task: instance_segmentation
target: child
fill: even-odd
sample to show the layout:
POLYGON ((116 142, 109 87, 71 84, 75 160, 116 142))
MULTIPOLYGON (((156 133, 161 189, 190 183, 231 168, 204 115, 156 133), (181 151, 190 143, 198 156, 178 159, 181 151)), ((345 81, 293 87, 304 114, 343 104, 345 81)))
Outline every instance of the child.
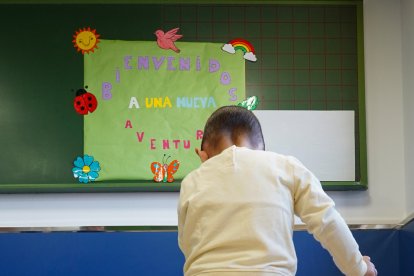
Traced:
POLYGON ((292 238, 295 214, 299 216, 313 235, 331 254, 338 268, 346 275, 376 275, 376 271, 368 256, 362 256, 354 239, 347 225, 335 209, 333 202, 322 189, 319 180, 295 158, 265 151, 265 146, 260 124, 252 112, 239 106, 226 106, 215 111, 208 120, 206 124, 200 150, 195 149, 202 162, 201 166, 192 172, 182 180, 178 210, 178 219, 179 245, 185 256, 184 272, 186 276, 193 275, 253 276, 260 275, 295 275, 297 262, 292 238))

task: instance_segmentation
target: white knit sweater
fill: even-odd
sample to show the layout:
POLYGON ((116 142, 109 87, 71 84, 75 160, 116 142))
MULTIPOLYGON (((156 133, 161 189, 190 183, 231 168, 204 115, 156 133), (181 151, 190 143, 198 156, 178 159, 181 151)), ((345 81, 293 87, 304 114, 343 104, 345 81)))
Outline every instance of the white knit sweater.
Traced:
POLYGON ((232 146, 205 162, 197 169, 192 172, 182 181, 178 211, 179 245, 186 258, 184 272, 185 276, 200 275, 292 275, 296 273, 297 262, 294 245, 292 239, 294 220, 294 214, 298 215, 307 226, 310 233, 329 251, 338 267, 344 274, 360 276, 365 274, 367 268, 356 243, 347 225, 335 209, 333 202, 323 190, 320 183, 313 174, 294 158, 274 153, 232 146))

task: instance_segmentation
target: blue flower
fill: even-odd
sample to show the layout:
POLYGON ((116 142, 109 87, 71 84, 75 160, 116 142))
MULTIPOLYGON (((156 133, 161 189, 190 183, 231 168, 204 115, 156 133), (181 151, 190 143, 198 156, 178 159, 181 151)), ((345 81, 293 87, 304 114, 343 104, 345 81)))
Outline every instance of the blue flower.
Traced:
POLYGON ((95 180, 99 175, 98 173, 101 169, 98 161, 94 161, 93 157, 85 154, 82 158, 78 156, 73 162, 74 166, 72 170, 73 174, 75 178, 78 178, 79 182, 83 183, 87 183, 95 180))

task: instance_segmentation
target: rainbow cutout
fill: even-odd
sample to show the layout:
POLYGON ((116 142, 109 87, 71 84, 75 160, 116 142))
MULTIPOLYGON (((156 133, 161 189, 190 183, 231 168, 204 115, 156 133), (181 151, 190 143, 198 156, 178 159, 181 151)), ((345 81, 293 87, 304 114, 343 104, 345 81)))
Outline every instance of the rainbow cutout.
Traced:
POLYGON ((239 50, 239 49, 243 51, 244 53, 251 52, 252 52, 254 55, 255 51, 253 46, 249 41, 239 38, 232 40, 227 43, 230 44, 234 47, 235 50, 239 50))
POLYGON ((243 57, 247 60, 255 62, 257 59, 256 57, 254 48, 252 44, 248 41, 244 39, 240 38, 236 38, 223 45, 222 50, 223 50, 229 53, 233 54, 238 50, 239 50, 243 51, 244 55, 243 57))

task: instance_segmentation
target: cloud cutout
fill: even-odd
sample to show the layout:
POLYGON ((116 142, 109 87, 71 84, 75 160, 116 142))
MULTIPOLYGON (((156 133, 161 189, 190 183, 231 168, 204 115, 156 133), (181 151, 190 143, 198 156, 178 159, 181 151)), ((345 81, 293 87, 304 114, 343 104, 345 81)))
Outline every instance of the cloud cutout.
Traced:
POLYGON ((256 55, 251 52, 246 52, 248 53, 245 53, 243 57, 247 60, 255 62, 256 60, 257 62, 257 58, 256 55))
POLYGON ((223 50, 229 53, 234 54, 235 52, 235 51, 234 47, 230 44, 224 44, 222 48, 222 50, 223 50))

